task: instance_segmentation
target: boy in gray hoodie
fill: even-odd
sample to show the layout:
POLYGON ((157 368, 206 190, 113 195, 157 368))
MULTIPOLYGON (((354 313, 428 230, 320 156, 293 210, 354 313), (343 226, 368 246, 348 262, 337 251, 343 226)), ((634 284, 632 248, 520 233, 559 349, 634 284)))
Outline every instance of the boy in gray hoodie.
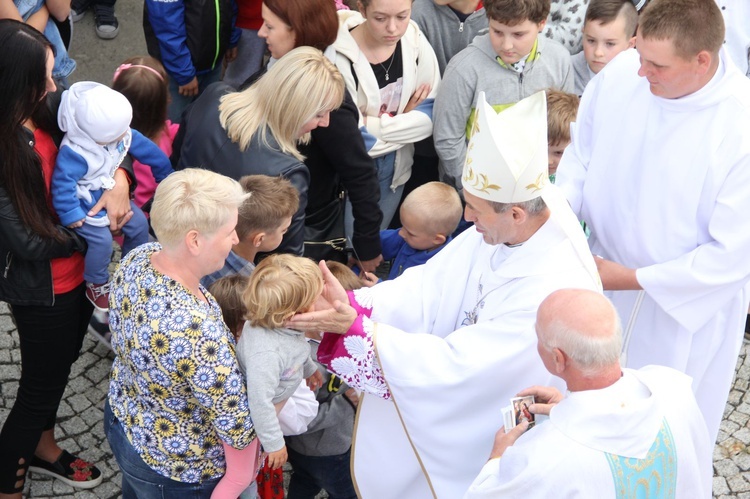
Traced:
POLYGON ((441 180, 461 190, 460 180, 479 92, 484 91, 488 102, 499 112, 540 90, 551 87, 572 93, 574 83, 569 54, 560 44, 539 35, 545 25, 550 8, 550 0, 495 0, 485 5, 489 26, 489 34, 477 36, 471 44, 452 59, 446 68, 440 91, 435 101, 433 134, 440 163, 441 180))

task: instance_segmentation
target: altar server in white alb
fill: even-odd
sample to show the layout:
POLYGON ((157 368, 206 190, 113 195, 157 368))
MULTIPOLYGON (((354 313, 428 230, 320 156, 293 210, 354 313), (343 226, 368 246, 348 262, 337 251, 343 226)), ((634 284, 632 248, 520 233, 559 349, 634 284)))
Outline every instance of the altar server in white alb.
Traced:
POLYGON ((463 176, 467 219, 475 224, 424 265, 408 269, 401 277, 348 295, 329 275, 325 295, 336 308, 296 316, 290 327, 346 334, 326 333, 317 356, 327 356, 328 366, 350 384, 368 392, 360 404, 353 450, 353 476, 360 496, 366 499, 437 498, 455 499, 462 496, 485 463, 502 409, 521 386, 550 383, 551 377, 538 357, 533 326, 537 307, 551 291, 568 287, 599 289, 598 276, 581 228, 558 189, 549 184, 547 168, 546 99, 541 91, 497 115, 480 93, 476 127, 470 143, 463 176))
POLYGON ((714 0, 653 0, 641 14, 635 49, 621 53, 589 84, 583 96, 572 137, 559 166, 557 184, 564 190, 573 208, 591 229, 590 245, 604 285, 624 322, 626 367, 638 368, 653 363, 672 367, 693 377, 693 389, 712 437, 716 439, 743 336, 750 275, 750 82, 733 64, 722 47, 725 23, 714 0))
POLYGON ((644 497, 653 498, 710 498, 712 487, 712 444, 704 421, 691 390, 689 377, 673 369, 660 366, 648 366, 639 370, 621 369, 619 359, 622 340, 620 321, 612 304, 601 294, 585 290, 567 289, 552 293, 539 308, 536 325, 539 355, 550 372, 565 380, 568 390, 566 397, 554 388, 535 387, 522 391, 522 395, 534 395, 538 403, 531 406, 532 412, 549 414, 550 419, 525 432, 527 422, 506 433, 504 427, 498 432, 489 460, 467 493, 464 499, 515 498, 590 498, 607 499, 644 497))

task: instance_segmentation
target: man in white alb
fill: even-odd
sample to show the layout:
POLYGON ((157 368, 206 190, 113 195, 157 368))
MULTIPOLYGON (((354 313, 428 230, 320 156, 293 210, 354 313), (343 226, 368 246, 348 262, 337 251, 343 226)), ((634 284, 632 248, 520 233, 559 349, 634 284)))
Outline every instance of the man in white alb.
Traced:
POLYGON ((712 483, 712 446, 705 423, 692 393, 690 378, 675 370, 661 366, 649 366, 639 370, 621 369, 619 359, 622 342, 620 321, 612 304, 601 294, 579 289, 554 291, 539 307, 536 325, 539 354, 548 370, 566 382, 568 392, 565 397, 554 388, 534 387, 522 391, 521 395, 535 395, 537 403, 531 406, 533 413, 550 415, 550 419, 523 433, 528 424, 519 425, 506 434, 503 427, 497 434, 489 460, 466 494, 465 499, 509 497, 573 497, 611 499, 624 497, 677 498, 710 498, 712 483))
POLYGON ((743 336, 750 271, 750 81, 735 67, 722 47, 725 23, 714 0, 654 0, 641 13, 635 49, 621 53, 594 79, 584 93, 572 137, 560 163, 557 182, 575 210, 591 229, 590 243, 604 286, 623 320, 625 365, 634 368, 655 364, 672 367, 693 377, 693 388, 712 439, 716 439, 743 336))
POLYGON ((538 304, 553 290, 568 287, 599 289, 598 276, 581 228, 561 193, 547 181, 546 100, 541 92, 498 114, 480 97, 477 124, 469 146, 463 177, 467 219, 475 224, 424 265, 407 270, 400 278, 348 295, 328 277, 326 296, 337 308, 298 315, 289 325, 297 329, 325 330, 344 335, 326 333, 318 353, 347 383, 369 392, 361 401, 353 447, 353 477, 360 496, 366 499, 440 498, 453 499, 462 496, 483 465, 503 407, 519 388, 531 384, 548 384, 552 378, 537 356, 533 325, 538 304))

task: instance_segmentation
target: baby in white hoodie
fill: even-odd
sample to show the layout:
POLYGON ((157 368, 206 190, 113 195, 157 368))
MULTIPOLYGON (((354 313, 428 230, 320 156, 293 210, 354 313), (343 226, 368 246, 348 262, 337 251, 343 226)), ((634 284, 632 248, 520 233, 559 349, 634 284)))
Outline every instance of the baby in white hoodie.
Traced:
MULTIPOLYGON (((84 277, 87 282, 87 297, 99 311, 108 311, 109 277, 108 268, 112 251, 112 236, 109 229, 110 222, 104 210, 89 214, 104 192, 115 187, 114 173, 128 153, 140 162, 151 166, 155 179, 159 182, 172 172, 169 160, 157 145, 130 127, 132 107, 123 95, 103 85, 92 82, 78 82, 63 93, 57 122, 65 134, 60 147, 51 183, 52 201, 62 224, 73 229, 87 241, 88 247, 85 259, 84 277)), ((148 223, 142 211, 131 201, 133 216, 122 229, 124 235, 123 256, 133 248, 148 241, 148 223)))

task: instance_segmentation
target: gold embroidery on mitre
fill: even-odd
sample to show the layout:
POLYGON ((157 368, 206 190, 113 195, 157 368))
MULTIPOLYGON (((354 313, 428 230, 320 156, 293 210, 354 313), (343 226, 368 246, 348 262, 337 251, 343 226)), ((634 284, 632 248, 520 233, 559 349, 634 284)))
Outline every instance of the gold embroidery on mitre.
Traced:
POLYGON ((479 110, 477 109, 475 114, 473 123, 472 124, 471 132, 470 136, 474 138, 475 134, 480 132, 479 123, 479 110))
POLYGON ((543 172, 539 174, 534 183, 528 184, 526 187, 527 190, 532 190, 532 192, 536 192, 542 189, 546 183, 548 176, 546 172, 543 172))
MULTIPOLYGON (((501 190, 500 186, 496 184, 491 184, 486 174, 482 174, 476 175, 471 167, 468 167, 462 181, 478 191, 486 193, 490 190, 501 190)), ((469 164, 469 160, 467 158, 467 165, 469 164)))
MULTIPOLYGON (((470 182, 474 180, 474 174, 473 169, 469 167, 465 169, 465 173, 462 180, 465 182, 470 182)), ((470 159, 467 158, 467 166, 470 162, 470 159)))

